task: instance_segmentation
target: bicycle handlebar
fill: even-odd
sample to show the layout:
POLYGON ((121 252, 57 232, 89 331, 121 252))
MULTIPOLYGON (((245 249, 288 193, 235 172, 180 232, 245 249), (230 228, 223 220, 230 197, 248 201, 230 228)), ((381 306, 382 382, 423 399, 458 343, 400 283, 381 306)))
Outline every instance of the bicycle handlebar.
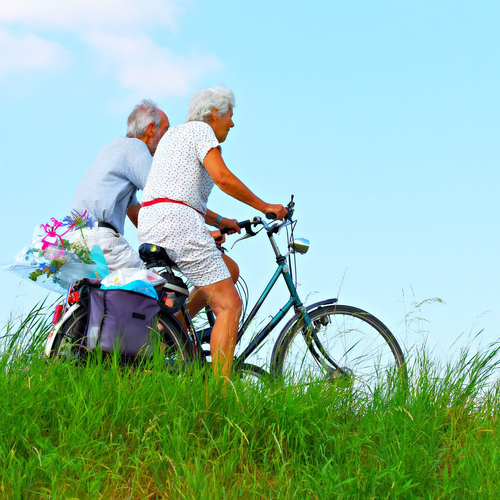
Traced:
MULTIPOLYGON (((247 220, 238 222, 237 224, 241 229, 245 229, 246 233, 246 237, 254 236, 257 234, 252 228, 252 226, 263 225, 268 232, 272 232, 277 233, 281 225, 289 221, 292 222, 292 217, 294 210, 293 194, 290 202, 287 206, 288 214, 284 217, 285 222, 281 224, 274 224, 270 227, 263 219, 259 217, 254 217, 253 221, 247 220)), ((232 234, 235 232, 234 229, 228 228, 224 228, 220 230, 221 235, 228 234, 232 234)), ((272 213, 267 213, 266 218, 270 220, 276 220, 276 214, 272 213)))

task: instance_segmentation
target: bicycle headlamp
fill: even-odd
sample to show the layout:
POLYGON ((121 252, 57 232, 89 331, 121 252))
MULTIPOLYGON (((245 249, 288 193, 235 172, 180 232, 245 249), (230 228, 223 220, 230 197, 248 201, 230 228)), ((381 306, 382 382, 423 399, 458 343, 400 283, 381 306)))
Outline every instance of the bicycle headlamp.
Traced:
POLYGON ((296 238, 289 244, 289 248, 290 248, 297 252, 301 254, 305 254, 309 250, 310 244, 309 240, 308 240, 304 238, 296 238))

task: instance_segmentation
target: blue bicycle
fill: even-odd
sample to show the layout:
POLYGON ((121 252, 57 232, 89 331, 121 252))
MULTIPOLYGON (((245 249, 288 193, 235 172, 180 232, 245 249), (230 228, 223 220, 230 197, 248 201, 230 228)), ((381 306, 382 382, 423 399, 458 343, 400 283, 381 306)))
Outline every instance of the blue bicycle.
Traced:
MULTIPOLYGON (((305 306, 299 297, 293 271, 296 267, 296 254, 305 254, 309 248, 309 241, 293 236, 297 221, 293 219, 295 204, 293 200, 288 204, 288 214, 284 221, 272 221, 259 217, 237 223, 245 233, 241 240, 254 237, 263 230, 275 254, 277 267, 267 286, 248 315, 243 314, 236 343, 240 343, 276 283, 282 278, 289 293, 289 298, 264 327, 257 332, 234 361, 234 370, 247 375, 281 377, 288 381, 303 382, 320 379, 329 382, 344 378, 359 388, 373 387, 384 381, 390 372, 406 378, 405 360, 401 347, 389 329, 377 318, 365 311, 354 307, 338 304, 335 297, 305 306), (270 361, 270 372, 247 361, 283 320, 292 308, 295 314, 281 329, 273 348, 270 361), (276 238, 282 231, 286 232, 286 254, 280 251, 276 238)), ((210 309, 206 309, 207 320, 205 327, 197 327, 188 313, 185 303, 185 291, 176 288, 179 278, 173 274, 174 263, 170 260, 165 250, 157 245, 143 244, 138 251, 148 268, 163 268, 163 276, 173 285, 166 294, 160 297, 162 309, 155 332, 159 337, 168 366, 184 366, 188 363, 207 363, 210 359, 209 345, 212 326, 215 319, 210 309), (187 326, 185 330, 171 313, 180 309, 187 326)), ((74 310, 69 309, 65 314, 46 353, 50 356, 58 356, 69 351, 76 355, 82 349, 84 336, 86 312, 77 306, 74 310)))

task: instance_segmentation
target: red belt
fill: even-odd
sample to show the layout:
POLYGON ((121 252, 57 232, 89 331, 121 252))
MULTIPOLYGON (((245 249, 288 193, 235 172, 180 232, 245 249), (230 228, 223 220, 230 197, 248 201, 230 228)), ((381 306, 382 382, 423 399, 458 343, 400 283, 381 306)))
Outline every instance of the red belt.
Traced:
POLYGON ((204 217, 206 215, 200 211, 181 201, 169 199, 170 198, 158 198, 149 201, 141 202, 142 206, 148 206, 153 205, 159 203, 175 203, 183 205, 193 209, 194 210, 204 217))

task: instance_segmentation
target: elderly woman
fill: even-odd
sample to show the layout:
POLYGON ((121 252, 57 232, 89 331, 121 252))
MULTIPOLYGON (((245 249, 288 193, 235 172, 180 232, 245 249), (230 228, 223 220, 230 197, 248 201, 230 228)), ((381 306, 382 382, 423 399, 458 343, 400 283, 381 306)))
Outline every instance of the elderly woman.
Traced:
POLYGON ((211 338, 211 355, 216 375, 229 376, 231 372, 239 319, 241 312, 241 302, 225 261, 205 223, 220 229, 225 228, 240 232, 236 219, 229 219, 207 209, 207 201, 214 184, 227 194, 265 214, 274 213, 280 221, 287 213, 286 208, 280 204, 268 204, 258 197, 228 169, 221 155, 220 143, 225 141, 230 130, 234 125, 232 117, 235 103, 233 92, 221 86, 200 91, 192 96, 188 111, 188 121, 168 131, 159 143, 144 191, 139 217, 138 234, 140 241, 162 246, 181 271, 195 287, 195 293, 191 300, 190 311, 199 310, 203 304, 208 303, 214 312, 216 319, 211 338))

